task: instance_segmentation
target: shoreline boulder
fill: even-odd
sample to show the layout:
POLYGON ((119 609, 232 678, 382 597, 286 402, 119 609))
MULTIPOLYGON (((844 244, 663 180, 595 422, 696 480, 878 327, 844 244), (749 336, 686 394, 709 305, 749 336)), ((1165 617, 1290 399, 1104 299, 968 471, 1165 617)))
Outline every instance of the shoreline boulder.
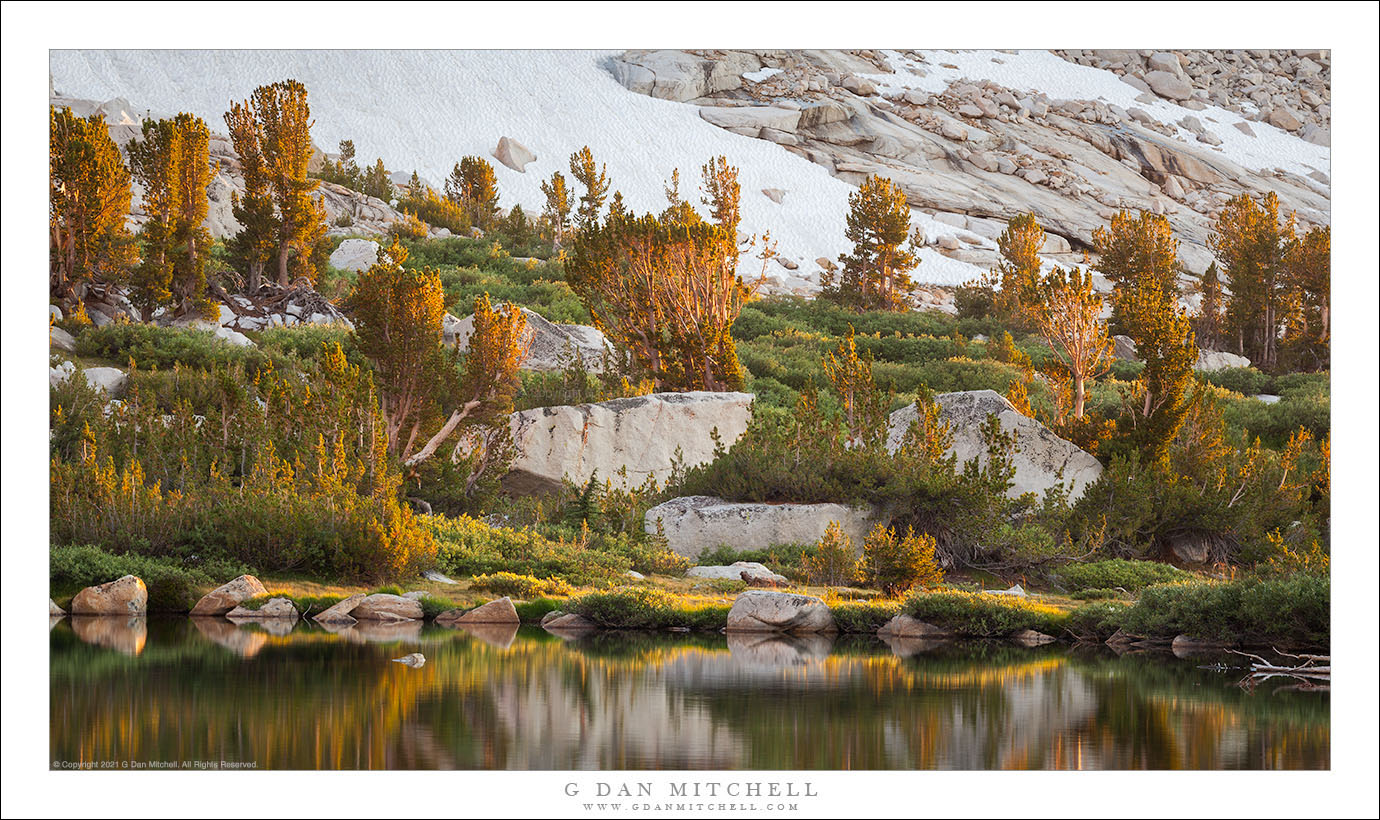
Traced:
POLYGON ((398 621, 407 620, 418 620, 424 617, 422 605, 416 600, 401 596, 383 593, 376 593, 365 597, 349 612, 350 616, 358 620, 398 621))
MULTIPOLYGON (((1076 501, 1101 474, 1103 467, 1097 459, 1074 444, 1058 436, 1038 421, 1021 414, 1006 398, 991 389, 940 394, 935 397, 943 419, 949 423, 954 442, 944 455, 956 455, 960 467, 975 458, 980 466, 987 462, 987 448, 981 434, 981 427, 990 415, 996 415, 1005 433, 1015 435, 1016 449, 1013 458, 1015 474, 1007 496, 1014 498, 1028 492, 1040 494, 1062 482, 1068 490, 1070 502, 1076 501)), ((895 452, 900 448, 907 430, 918 417, 917 407, 913 404, 891 413, 887 441, 888 450, 895 452)))
POLYGON ((836 632, 837 628, 828 606, 818 597, 789 593, 760 590, 749 590, 738 595, 727 617, 727 632, 795 632, 799 633, 836 632))
POLYGON ((311 617, 315 620, 322 623, 349 624, 358 622, 350 613, 368 596, 362 593, 356 593, 311 617))
POLYGON ((200 599, 189 613, 194 616, 222 615, 233 609, 245 600, 267 594, 267 590, 255 576, 245 574, 240 576, 208 593, 200 599))
POLYGON ((73 599, 70 606, 72 615, 146 615, 148 596, 147 589, 142 579, 132 575, 126 575, 120 578, 102 585, 84 588, 73 599))
POLYGON ((952 633, 945 629, 920 620, 908 615, 898 614, 878 629, 877 636, 883 637, 921 639, 929 639, 950 637, 952 633))
POLYGON ((740 550, 771 547, 780 544, 818 542, 831 522, 837 522, 859 549, 876 516, 870 508, 831 503, 816 504, 732 502, 709 496, 687 496, 670 500, 648 510, 644 519, 644 529, 649 535, 658 533, 658 521, 671 551, 693 559, 704 549, 726 544, 740 550))
POLYGON ((257 609, 252 609, 241 606, 237 606, 225 613, 226 618, 233 619, 295 620, 300 615, 290 600, 284 597, 275 597, 270 599, 257 609))
POLYGON ((742 580, 750 584, 754 581, 768 582, 774 584, 786 584, 789 580, 784 576, 774 572, 761 563, 741 561, 728 565, 691 566, 684 575, 688 578, 742 580))
POLYGON ((434 621, 438 624, 511 624, 515 625, 520 623, 520 618, 510 598, 505 596, 469 610, 457 609, 449 610, 438 615, 434 621))

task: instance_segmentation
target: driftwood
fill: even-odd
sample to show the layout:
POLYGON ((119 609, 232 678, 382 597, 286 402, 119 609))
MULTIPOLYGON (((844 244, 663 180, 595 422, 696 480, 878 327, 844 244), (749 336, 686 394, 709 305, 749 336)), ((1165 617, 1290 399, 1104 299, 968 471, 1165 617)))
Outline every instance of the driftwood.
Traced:
POLYGON ((1276 655, 1301 661, 1298 665, 1288 665, 1272 662, 1256 654, 1233 650, 1228 650, 1235 654, 1253 659, 1250 674, 1241 681, 1241 685, 1248 688, 1274 678, 1288 678, 1300 682, 1296 685, 1288 688, 1303 691, 1330 691, 1330 655, 1298 654, 1286 653, 1274 648, 1276 655))

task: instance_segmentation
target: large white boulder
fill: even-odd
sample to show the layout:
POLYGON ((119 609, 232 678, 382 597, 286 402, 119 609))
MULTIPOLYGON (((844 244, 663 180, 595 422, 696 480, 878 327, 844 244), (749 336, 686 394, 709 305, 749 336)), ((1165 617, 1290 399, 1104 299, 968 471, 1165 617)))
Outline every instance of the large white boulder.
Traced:
POLYGON ((786 577, 774 572, 761 563, 739 561, 729 565, 711 565, 690 567, 686 572, 686 578, 726 580, 746 580, 743 573, 747 574, 748 579, 766 581, 776 584, 786 584, 790 582, 786 577))
POLYGON ((715 453, 714 431, 726 449, 746 431, 751 414, 752 394, 737 392, 685 392, 656 394, 618 399, 601 403, 547 407, 517 412, 510 417, 512 439, 518 454, 504 483, 510 490, 520 493, 558 490, 563 477, 583 485, 597 472, 600 479, 637 487, 650 478, 659 483, 667 481, 677 457, 686 468, 709 462, 715 453))
POLYGON ((1231 368, 1242 368, 1251 366, 1250 360, 1246 357, 1223 351, 1200 350, 1194 367, 1195 371, 1210 372, 1231 368))
POLYGON ((725 544, 741 550, 763 548, 779 544, 818 542, 831 522, 837 521, 856 546, 860 546, 875 517, 872 509, 832 503, 815 504, 731 502, 708 496, 690 496, 673 499, 650 509, 645 515, 644 526, 649 535, 657 533, 659 521, 670 550, 693 559, 703 550, 725 544))
POLYGON ((377 262, 380 245, 376 241, 361 239, 345 239, 329 257, 330 265, 338 269, 359 272, 369 269, 377 262))
MULTIPOLYGON (((611 349, 603 333, 591 326, 555 324, 531 310, 521 308, 529 332, 530 344, 528 355, 522 364, 522 369, 537 371, 556 371, 563 370, 578 360, 589 373, 603 372, 605 353, 611 349)), ((461 350, 468 350, 468 341, 473 332, 473 315, 458 320, 448 313, 443 322, 443 339, 447 344, 458 345, 461 350)))
POLYGON ((211 591, 201 598, 191 611, 190 615, 197 616, 221 615, 230 611, 246 600, 267 594, 267 590, 255 575, 242 575, 211 591))
POLYGON ((818 597, 762 590, 749 590, 738 595, 727 618, 727 632, 795 632, 808 633, 837 631, 837 627, 828 606, 818 597))
POLYGON ((148 596, 146 586, 141 579, 133 575, 126 575, 113 581, 96 586, 84 588, 74 597, 70 605, 71 613, 75 615, 141 615, 146 613, 148 596))
MULTIPOLYGON (((1070 442, 1059 437, 1038 421, 1020 414, 1006 398, 991 389, 940 394, 934 398, 953 435, 953 443, 945 455, 956 455, 960 467, 975 458, 980 465, 985 465, 987 458, 986 446, 981 435, 981 427, 990 415, 996 415, 1006 433, 1015 435, 1016 449, 1014 456, 1015 477, 1007 495, 1013 498, 1028 492, 1040 494, 1062 482, 1068 488, 1070 502, 1079 498, 1090 484, 1097 480, 1103 469, 1097 459, 1070 442)), ((917 418, 917 409, 913 404, 891 413, 887 445, 892 453, 899 449, 906 431, 917 418)))
POLYGON ((525 173, 525 166, 537 159, 536 155, 523 144, 504 135, 499 141, 492 155, 506 166, 521 173, 525 173))

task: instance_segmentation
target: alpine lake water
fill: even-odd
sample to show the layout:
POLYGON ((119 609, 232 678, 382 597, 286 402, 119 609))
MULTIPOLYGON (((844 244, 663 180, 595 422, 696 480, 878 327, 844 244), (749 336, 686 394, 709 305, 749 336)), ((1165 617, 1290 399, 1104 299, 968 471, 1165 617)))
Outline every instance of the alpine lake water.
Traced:
POLYGON ((327 630, 307 622, 236 625, 223 618, 55 618, 50 631, 50 746, 54 769, 959 769, 1327 769, 1330 764, 1329 698, 1326 693, 1297 691, 1278 680, 1249 690, 1240 686, 1246 659, 1232 655, 1175 656, 1168 652, 1117 653, 1056 645, 1030 649, 997 642, 886 642, 871 636, 795 637, 609 632, 554 635, 533 627, 444 628, 415 622, 327 630), (413 652, 426 656, 419 668, 392 661, 413 652))

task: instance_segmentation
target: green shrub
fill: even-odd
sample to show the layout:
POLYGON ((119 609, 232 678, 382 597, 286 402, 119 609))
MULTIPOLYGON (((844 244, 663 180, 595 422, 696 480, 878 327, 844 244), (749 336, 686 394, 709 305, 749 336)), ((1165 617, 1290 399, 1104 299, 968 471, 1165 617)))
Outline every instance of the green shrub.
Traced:
POLYGON ((1144 590, 1136 604, 1127 613, 1122 628, 1131 634, 1167 637, 1185 634, 1195 638, 1248 643, 1274 643, 1311 646, 1327 645, 1330 633, 1330 581, 1326 575, 1300 574, 1273 578, 1247 577, 1224 583, 1185 583, 1154 586, 1144 590))
POLYGON ((438 545, 437 560, 441 571, 453 575, 480 575, 509 572, 541 579, 560 579, 577 586, 603 586, 626 575, 633 562, 625 555, 589 549, 570 542, 551 540, 530 528, 516 529, 490 526, 467 516, 452 518, 430 516, 422 520, 438 545))
POLYGON ((148 557, 136 554, 112 554, 92 545, 66 545, 50 547, 50 586, 54 598, 68 596, 85 587, 103 584, 127 575, 135 575, 143 580, 148 590, 148 609, 155 612, 185 612, 191 609, 205 592, 251 570, 236 563, 222 560, 201 560, 190 566, 178 559, 148 557))
POLYGON ((1152 561, 1112 559, 1093 562, 1068 564, 1058 570, 1058 577, 1070 591, 1085 591, 1093 589, 1113 590, 1118 587, 1133 593, 1152 585, 1180 581, 1192 578, 1190 574, 1168 564, 1152 561))
POLYGON ((560 578, 540 579, 530 576, 501 571, 496 573, 474 576, 470 583, 470 589, 491 592, 497 595, 530 600, 549 595, 568 596, 572 591, 571 586, 560 578))
POLYGON ((1120 590, 1111 588, 1088 588, 1072 592, 1069 597, 1076 600, 1097 600, 1114 599, 1119 598, 1123 594, 1120 590))
POLYGON ((1120 629, 1131 607, 1124 602, 1100 601, 1083 605, 1072 610, 1069 614, 1067 625, 1068 630, 1082 640, 1100 642, 1107 640, 1120 629))
POLYGON ((661 629, 675 627, 696 630, 714 630, 726 626, 730 605, 714 603, 692 603, 679 600, 661 590, 646 588, 625 588, 604 592, 594 592, 569 600, 563 609, 579 614, 606 628, 635 629, 661 629))
POLYGON ((566 606, 566 601, 546 598, 540 598, 530 601, 517 601, 513 602, 520 619, 523 623, 538 622, 549 612, 561 610, 566 606))
POLYGON ((776 572, 794 580, 807 581, 809 576, 805 565, 815 554, 818 546, 811 544, 778 544, 765 548, 741 550, 722 544, 716 547, 703 549, 693 564, 701 566, 726 566, 738 562, 760 563, 776 572))
POLYGON ((1270 392, 1272 378, 1253 367, 1233 367, 1199 374, 1201 378, 1214 385, 1247 396, 1270 392))
POLYGON ((864 540, 861 570, 868 584, 890 596, 903 593, 918 585, 928 588, 942 583, 943 573, 935 561, 935 538, 927 534, 917 535, 910 529, 905 536, 898 538, 890 528, 883 524, 877 524, 864 540))
POLYGON ((899 613, 902 605, 892 601, 836 602, 829 606, 839 631, 846 633, 874 633, 883 625, 899 613))
POLYGON ((202 370, 238 362, 251 371, 269 362, 271 357, 258 348, 236 346, 206 330, 162 326, 132 322, 109 324, 103 327, 88 326, 76 338, 76 355, 114 361, 121 367, 127 367, 131 358, 142 370, 171 368, 175 365, 202 370))
POLYGON ((1030 629, 1057 636, 1065 627, 1069 615, 1057 608, 1037 603, 1015 596, 998 595, 952 591, 916 593, 903 604, 902 611, 908 615, 967 637, 1003 637, 1024 629, 1030 629))

